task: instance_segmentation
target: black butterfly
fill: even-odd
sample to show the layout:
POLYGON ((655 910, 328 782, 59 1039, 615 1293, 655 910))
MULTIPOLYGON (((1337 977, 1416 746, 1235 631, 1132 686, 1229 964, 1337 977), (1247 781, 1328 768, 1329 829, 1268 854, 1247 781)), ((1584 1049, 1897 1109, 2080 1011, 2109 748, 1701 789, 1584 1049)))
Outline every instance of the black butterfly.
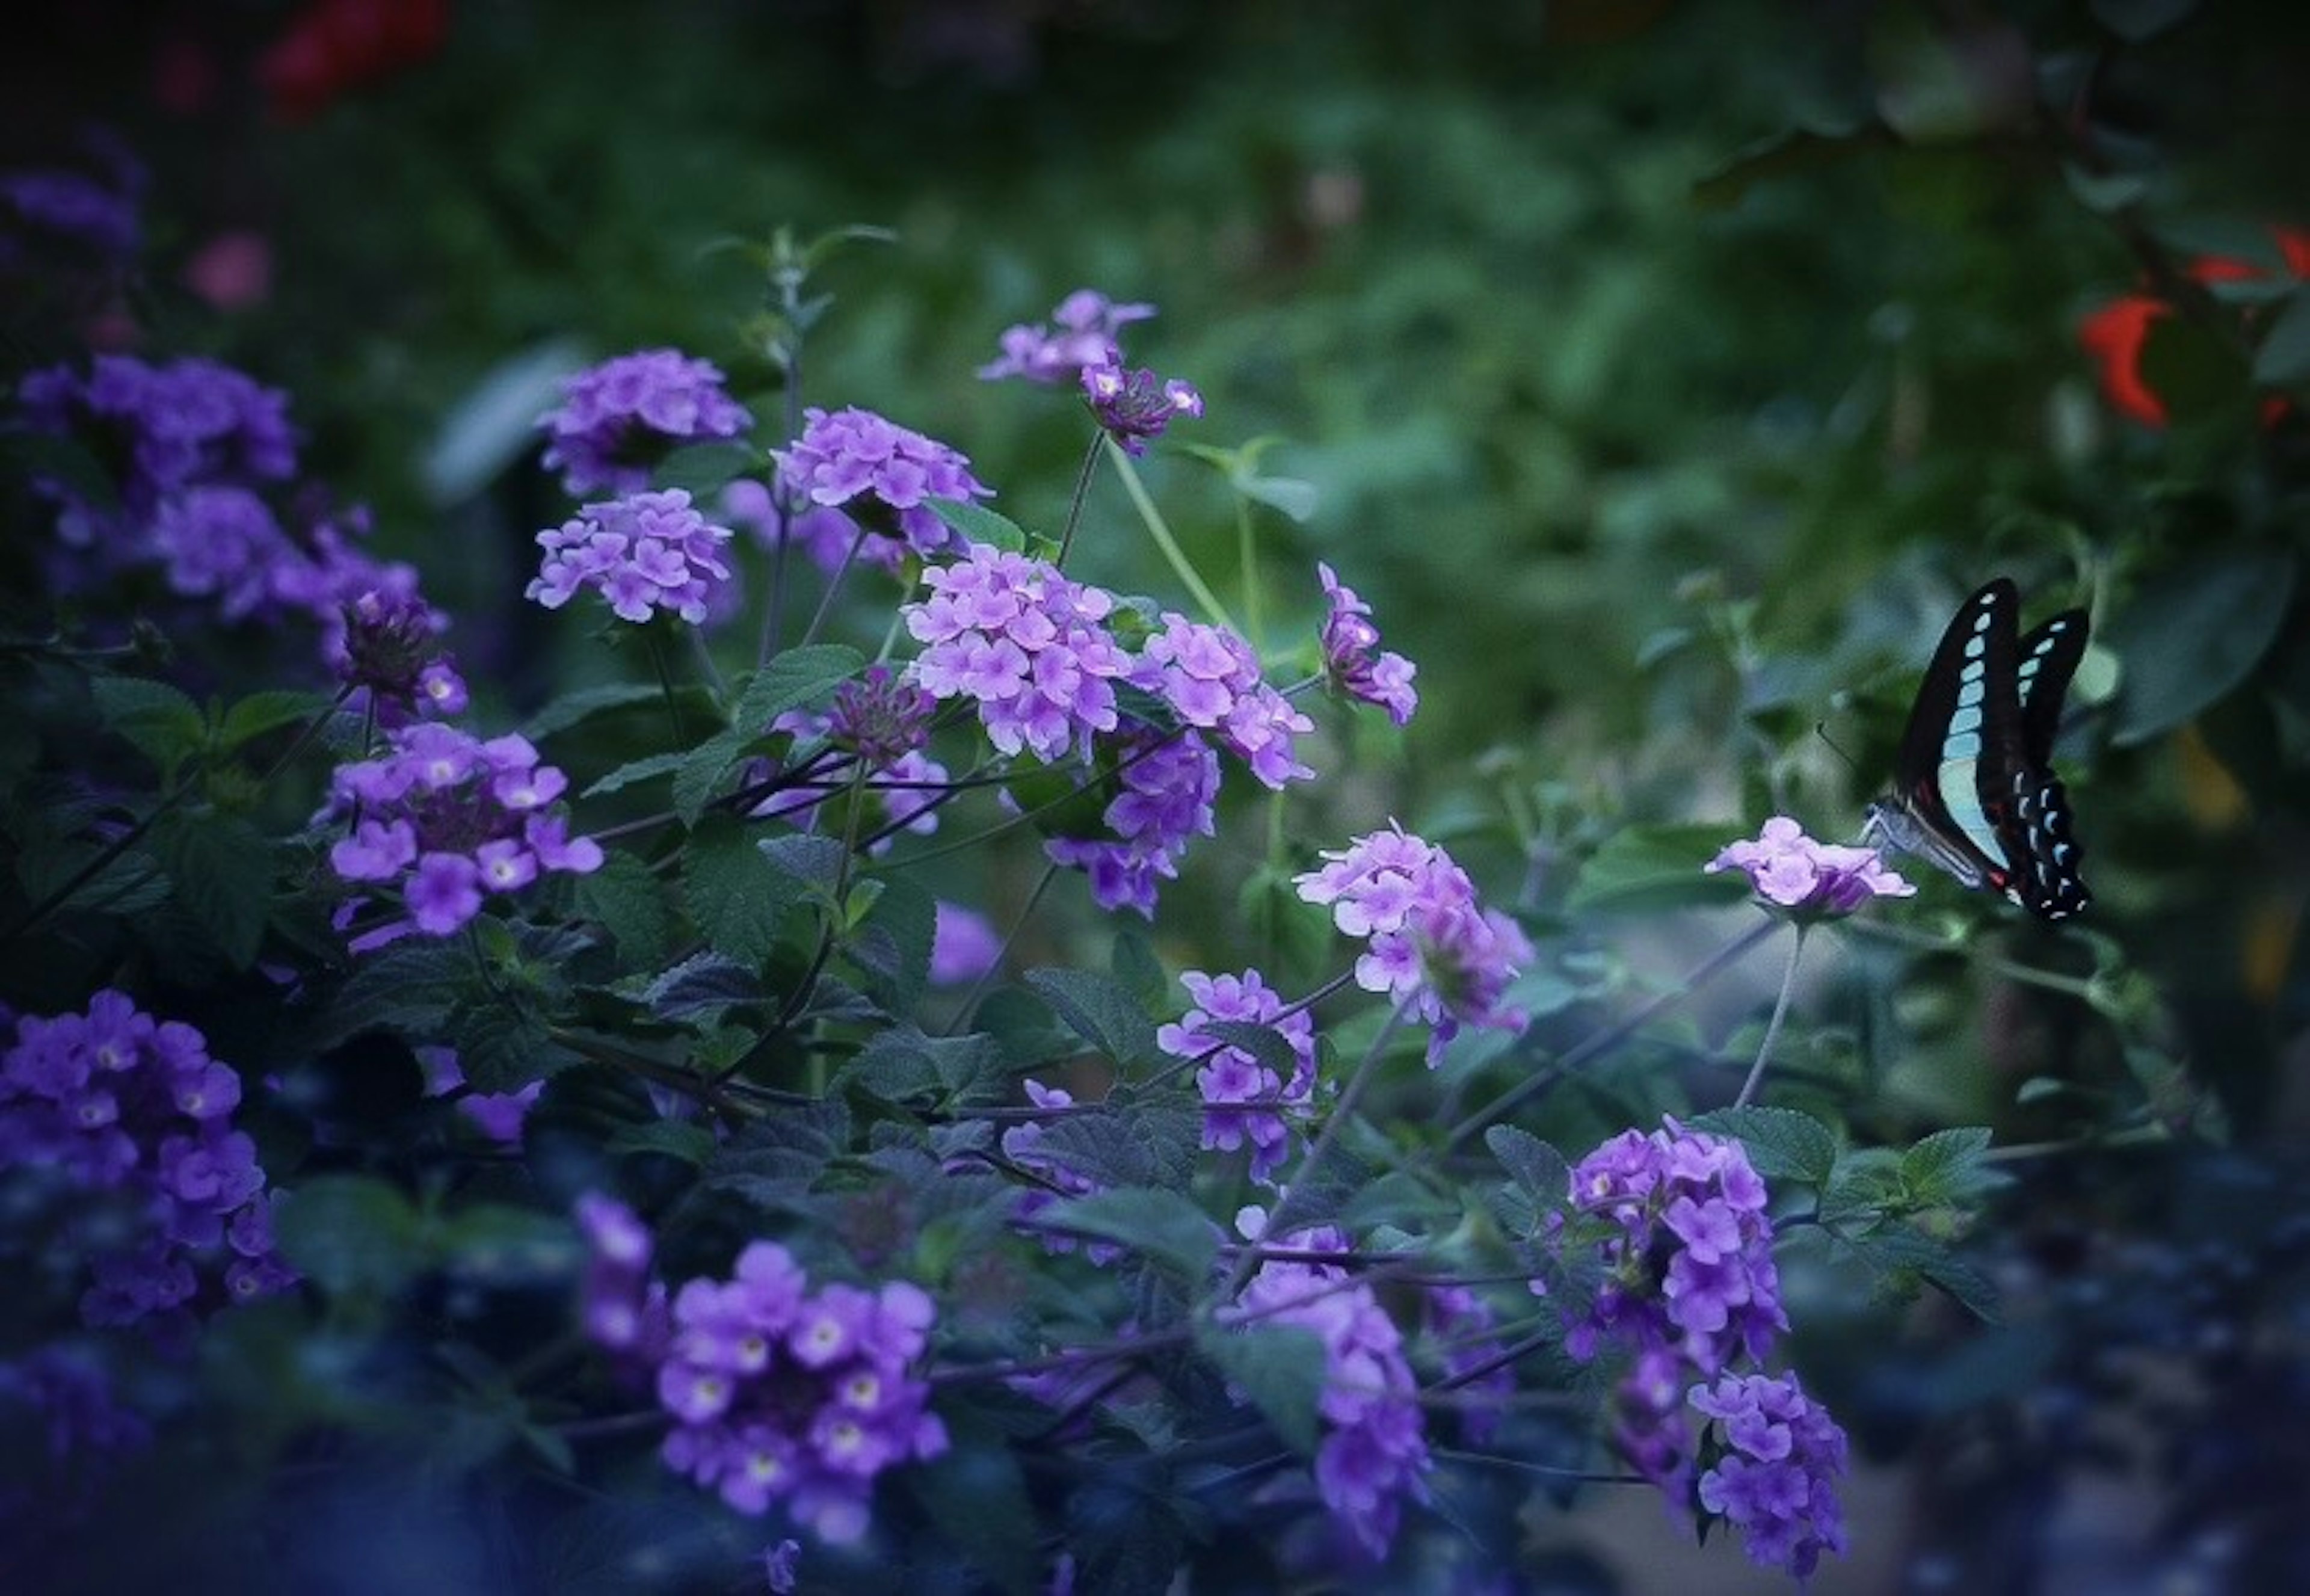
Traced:
POLYGON ((2089 621, 2083 610, 2066 611, 2024 635, 2018 632, 2019 597, 2012 581, 2000 577, 1977 590, 1957 612, 1934 653, 1901 741, 1893 794, 1870 805, 1864 838, 1924 856, 1971 889, 1987 885, 2045 920, 2063 920, 2087 907, 2091 897, 2078 875, 2080 849, 2073 838, 2068 797, 2048 766, 2064 693, 2086 646, 2089 621))

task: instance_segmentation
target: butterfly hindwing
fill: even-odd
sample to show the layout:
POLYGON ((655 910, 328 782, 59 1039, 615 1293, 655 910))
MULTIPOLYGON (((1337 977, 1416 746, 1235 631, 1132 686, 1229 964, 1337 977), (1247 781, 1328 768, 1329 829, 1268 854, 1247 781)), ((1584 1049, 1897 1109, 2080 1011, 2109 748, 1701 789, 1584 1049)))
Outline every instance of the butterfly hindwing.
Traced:
POLYGON ((2020 638, 2017 679, 2026 749, 2031 760, 2041 765, 2049 762, 2068 686, 2082 657, 2088 638, 2088 617, 2083 610, 2070 610, 2052 618, 2020 638))

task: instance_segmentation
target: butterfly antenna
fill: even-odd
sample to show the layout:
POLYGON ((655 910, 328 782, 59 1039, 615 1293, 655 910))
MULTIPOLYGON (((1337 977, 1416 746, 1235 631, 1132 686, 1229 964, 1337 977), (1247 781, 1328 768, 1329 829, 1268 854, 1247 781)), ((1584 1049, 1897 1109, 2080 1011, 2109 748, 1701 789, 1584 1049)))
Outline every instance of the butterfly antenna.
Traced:
POLYGON ((1856 775, 1860 774, 1860 768, 1857 761, 1828 733, 1825 721, 1816 723, 1816 735, 1843 759, 1856 775))

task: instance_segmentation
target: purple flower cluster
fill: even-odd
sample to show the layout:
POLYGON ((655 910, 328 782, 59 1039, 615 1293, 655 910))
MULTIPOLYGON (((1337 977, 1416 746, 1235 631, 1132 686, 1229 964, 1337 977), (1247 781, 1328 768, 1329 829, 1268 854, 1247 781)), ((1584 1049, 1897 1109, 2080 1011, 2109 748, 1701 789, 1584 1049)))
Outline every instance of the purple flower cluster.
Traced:
POLYGON ((1701 1473, 1696 1489, 1701 1507, 1741 1530, 1749 1558, 1761 1566, 1780 1567, 1800 1581, 1811 1577, 1823 1551, 1841 1555, 1845 1548, 1843 1518, 1835 1482, 1845 1471, 1848 1438, 1825 1409, 1807 1398, 1795 1376, 1729 1374, 1690 1392, 1689 1405, 1718 1426, 1724 1445, 1715 1464, 1701 1473))
POLYGON ((135 254, 140 230, 135 198, 78 173, 52 169, 19 170, 0 176, 0 203, 14 214, 16 225, 0 232, 0 265, 7 264, 13 252, 14 234, 38 234, 74 245, 105 261, 125 262, 135 254))
MULTIPOLYGON (((1029 1187, 1021 1196, 1014 1212, 1016 1221, 1039 1235, 1046 1251, 1055 1255, 1077 1251, 1077 1238, 1055 1230, 1038 1229, 1032 1224, 1037 1215, 1060 1199, 1089 1195, 1099 1189, 1092 1178, 1069 1167, 1043 1146, 1046 1134, 1044 1125, 1027 1120, 1004 1130, 1000 1143, 1003 1155, 1015 1167, 1044 1183, 1040 1188, 1029 1187)), ((1073 1097, 1062 1088, 1046 1088, 1030 1078, 1022 1082, 1031 1106, 1038 1109, 1063 1110, 1073 1106, 1073 1097)), ((1115 1244, 1093 1241, 1080 1245, 1090 1262, 1102 1265, 1121 1255, 1122 1249, 1115 1244)))
POLYGON ((362 692, 382 724, 393 728, 421 716, 439 718, 463 713, 470 701, 466 687, 451 657, 439 648, 437 640, 447 620, 412 589, 400 587, 369 588, 341 606, 337 621, 324 650, 342 682, 362 692))
POLYGON ((845 772, 778 791, 750 812, 759 817, 783 817, 804 829, 815 823, 816 811, 828 797, 848 792, 856 785, 870 806, 861 823, 864 830, 882 834, 869 851, 887 854, 899 829, 925 836, 937 830, 939 802, 951 776, 946 768, 923 752, 934 702, 913 680, 895 675, 888 667, 878 664, 838 688, 828 711, 793 710, 777 717, 772 729, 791 733, 799 744, 822 739, 830 746, 855 754, 870 775, 858 785, 845 772))
MULTIPOLYGON (((1403 1351, 1402 1334, 1368 1285, 1356 1282, 1341 1265, 1270 1258, 1252 1276, 1228 1317, 1234 1323, 1292 1326, 1312 1331, 1323 1345, 1326 1375, 1317 1410, 1325 1428, 1314 1467, 1317 1491, 1335 1519, 1375 1561, 1385 1558, 1396 1533, 1403 1499, 1428 1500, 1424 1476, 1430 1463, 1415 1375, 1403 1351)), ((1296 1232, 1272 1244, 1301 1253, 1348 1252, 1345 1237, 1329 1227, 1296 1232)), ((1238 1227, 1249 1239, 1260 1240, 1267 1215, 1255 1206, 1242 1210, 1238 1227)))
POLYGON ((1149 637, 1131 682, 1161 697, 1185 724, 1211 733, 1220 744, 1241 758, 1257 779, 1272 790, 1280 790, 1288 781, 1310 778, 1315 773, 1296 758, 1296 738, 1313 731, 1313 723, 1262 678, 1258 658, 1241 637, 1167 612, 1161 629, 1149 637))
POLYGON ((798 510, 787 535, 804 542, 821 567, 835 569, 856 550, 856 557, 894 571, 908 552, 925 557, 958 551, 964 542, 925 502, 933 497, 960 500, 993 496, 971 473, 968 458, 950 447, 859 407, 838 412, 808 409, 803 434, 786 449, 777 452, 777 491, 798 510))
POLYGON ((707 621, 710 600, 732 575, 722 553, 733 533, 705 519, 684 490, 634 492, 627 497, 583 506, 578 515, 558 528, 541 531, 534 541, 546 551, 538 575, 525 590, 525 596, 551 610, 563 606, 583 586, 595 589, 621 619, 640 624, 662 610, 695 625, 707 621))
POLYGON ((526 1115, 542 1093, 545 1082, 538 1079, 511 1092, 484 1093, 469 1090, 456 1049, 441 1045, 424 1045, 413 1050, 423 1074, 425 1095, 430 1098, 454 1097, 456 1109, 488 1139, 502 1146, 518 1148, 522 1142, 526 1115))
POLYGON ((1874 849, 1820 843, 1807 836, 1795 820, 1777 815, 1766 821, 1758 838, 1728 844, 1704 869, 1710 873, 1735 868, 1747 875, 1757 893, 1769 902, 1811 916, 1839 916, 1849 914, 1876 896, 1913 897, 1916 887, 1886 867, 1874 849))
POLYGON ((426 722, 395 730, 385 756, 340 766, 332 778, 332 810, 353 818, 353 830, 332 847, 330 861, 341 880, 361 884, 397 883, 404 914, 354 938, 352 950, 366 951, 415 932, 439 937, 452 934, 479 913, 487 896, 520 890, 545 870, 587 873, 600 867, 604 854, 592 838, 569 838, 564 819, 547 811, 568 785, 560 768, 541 763, 534 746, 515 733, 483 742, 445 724, 426 722))
POLYGON ((665 1462, 746 1514, 761 1514, 777 1503, 829 1542, 855 1542, 869 1526, 873 1482, 886 1468, 941 1454, 950 1444, 942 1423, 928 1410, 929 1386, 908 1373, 926 1348, 936 1309, 929 1296, 909 1282, 889 1282, 874 1292, 836 1283, 812 1291, 808 1277, 786 1248, 773 1242, 753 1241, 738 1255, 730 1279, 693 1278, 655 1305, 646 1280, 650 1240, 638 1219, 608 1199, 594 1198, 580 1213, 595 1256, 587 1279, 587 1328, 597 1341, 623 1357, 653 1359, 658 1403, 675 1422, 662 1448, 665 1462), (623 1314, 602 1311, 622 1290, 623 1314), (652 1345, 662 1324, 663 1349, 652 1345))
POLYGON ((982 379, 994 380, 1014 377, 1052 386, 1075 378, 1085 369, 1108 358, 1123 326, 1155 316, 1154 307, 1138 303, 1118 304, 1093 290, 1081 289, 1067 296, 1055 309, 1050 325, 1017 325, 1008 328, 999 338, 1000 356, 977 373, 982 379))
POLYGON ((1465 1285, 1430 1286, 1422 1295, 1426 1331, 1439 1349, 1446 1381, 1458 1396, 1459 1433, 1470 1445, 1481 1446, 1490 1444, 1516 1390, 1514 1363, 1499 1360, 1502 1349, 1496 1334, 1497 1317, 1489 1301, 1465 1285))
POLYGON ((1117 757, 1111 781, 1116 792, 1101 814, 1105 837, 1053 837, 1045 843, 1046 855, 1059 864, 1085 872, 1095 902, 1104 909, 1129 907, 1151 919, 1160 880, 1177 878, 1178 864, 1194 836, 1213 834, 1220 775, 1217 755, 1198 736, 1159 733, 1133 717, 1124 717, 1116 733, 1099 741, 1117 757))
POLYGON ((232 1129, 231 1115, 240 1098, 239 1077, 209 1055, 201 1032, 181 1022, 155 1020, 122 993, 109 989, 95 993, 85 1014, 20 1018, 0 1060, 0 1168, 52 1168, 82 1191, 121 1193, 142 1213, 135 1233, 104 1244, 92 1259, 92 1283, 81 1298, 82 1319, 91 1327, 126 1325, 157 1315, 183 1319, 208 1281, 216 1280, 227 1300, 242 1301, 281 1290, 297 1279, 274 1251, 270 1201, 251 1138, 232 1129))
MULTIPOLYGON (((1628 1361, 1616 1394, 1618 1440, 1631 1462, 1677 1503, 1692 1499, 1743 1530, 1751 1558, 1807 1574, 1822 1549, 1842 1551, 1844 1536, 1831 1479, 1844 1468, 1845 1437, 1827 1415, 1805 1400, 1794 1379, 1736 1370, 1736 1364, 1761 1365, 1789 1323, 1780 1300, 1766 1187, 1737 1141, 1685 1130, 1672 1119, 1649 1135, 1630 1129, 1598 1148, 1573 1169, 1569 1184, 1573 1209, 1598 1222, 1594 1244, 1603 1278, 1588 1305, 1567 1324, 1566 1350, 1581 1362, 1594 1359, 1610 1343, 1628 1361), (1694 1432, 1691 1410, 1721 1422, 1724 1445, 1711 1452, 1694 1432), (1695 1480, 1698 1461, 1715 1461, 1695 1480)), ((1567 1227, 1565 1240, 1585 1245, 1581 1230, 1567 1227)))
POLYGON ((1479 906, 1472 882, 1445 850, 1394 828, 1353 839, 1347 850, 1324 852, 1324 867, 1294 878, 1301 899, 1332 908, 1335 927, 1345 935, 1368 940, 1354 970, 1357 984, 1366 991, 1387 993, 1399 1009, 1432 1027, 1429 1060, 1431 1068, 1463 1024, 1517 1032, 1526 1022, 1524 1012, 1505 1003, 1506 990, 1533 950, 1513 919, 1479 906))
POLYGON ((1411 684, 1417 667, 1402 655, 1379 650, 1380 634, 1370 619, 1370 608, 1353 590, 1340 583, 1330 565, 1319 562, 1318 572, 1330 607, 1319 636, 1326 673, 1333 688, 1350 698, 1384 708, 1397 726, 1406 724, 1417 707, 1418 695, 1411 684))
POLYGON ((561 472, 564 489, 574 499, 597 494, 627 495, 647 489, 655 465, 679 446, 738 437, 752 425, 750 413, 725 393, 723 373, 713 364, 671 349, 655 349, 619 356, 564 380, 562 403, 537 421, 549 436, 543 463, 561 472))
POLYGON ((666 1288, 650 1274, 656 1239, 638 1216, 617 1200, 591 1192, 578 1198, 574 1214, 587 1247, 587 1262, 581 1280, 580 1319, 586 1335, 631 1369, 652 1375, 665 1356, 673 1335, 666 1288))
POLYGON ((98 355, 85 377, 67 365, 34 372, 23 378, 19 393, 25 421, 34 432, 78 438, 114 470, 117 503, 107 507, 82 498, 64 481, 39 478, 35 486, 61 507, 58 533, 72 546, 123 542, 148 559, 152 520, 165 499, 194 485, 251 486, 288 481, 296 471, 296 443, 286 417, 286 395, 218 362, 191 357, 157 367, 128 356, 98 355))
POLYGON ((1086 749, 1090 736, 1118 725, 1114 683, 1129 676, 1133 663, 1104 624, 1115 603, 1104 589, 1073 582, 1047 563, 974 543, 958 561, 923 573, 931 596, 901 610, 910 634, 925 646, 913 666, 915 680, 936 699, 974 698, 989 741, 1005 755, 1027 750, 1049 762, 1086 749))
POLYGON ((1183 416, 1202 417, 1205 405, 1198 390, 1182 379, 1165 379, 1151 369, 1124 368, 1118 351, 1110 348, 1096 361, 1083 367, 1080 379, 1089 406, 1102 429, 1130 455, 1143 455, 1146 441, 1161 436, 1172 421, 1183 416))
POLYGON ((1313 1020, 1304 1009, 1287 1012, 1287 1004, 1255 969, 1247 969, 1238 976, 1185 971, 1179 979, 1194 1003, 1178 1019, 1158 1028, 1159 1045, 1177 1059, 1203 1061, 1195 1079, 1204 1107, 1203 1148, 1229 1151, 1249 1145, 1251 1179, 1267 1185, 1291 1151, 1290 1123, 1307 1114, 1316 1081, 1313 1020), (1288 1080, 1253 1054, 1202 1029, 1211 1021, 1235 1021, 1272 1026, 1289 1044, 1296 1063, 1288 1080))

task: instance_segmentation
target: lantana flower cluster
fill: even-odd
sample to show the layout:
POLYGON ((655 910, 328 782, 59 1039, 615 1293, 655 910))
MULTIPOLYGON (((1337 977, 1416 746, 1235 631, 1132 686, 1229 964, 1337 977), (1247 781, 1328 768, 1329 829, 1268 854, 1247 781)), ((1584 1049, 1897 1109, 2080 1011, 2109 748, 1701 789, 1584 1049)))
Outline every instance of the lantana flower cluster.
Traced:
MULTIPOLYGON (((1062 1199, 1089 1195, 1099 1189, 1096 1182, 1046 1148, 1047 1129, 1039 1123, 1029 1119, 1006 1128, 999 1141, 1003 1155, 1014 1167, 1042 1184, 1024 1188, 1012 1212, 1015 1222, 1038 1235, 1046 1251, 1054 1254, 1070 1253, 1081 1247, 1090 1262, 1103 1265, 1122 1255, 1122 1248, 1112 1243, 1090 1241, 1079 1244, 1077 1238, 1055 1229, 1038 1228, 1034 1222, 1039 1213, 1062 1199)), ((1021 1083, 1032 1108, 1063 1113, 1075 1105, 1072 1096, 1063 1088, 1047 1087, 1029 1077, 1021 1083)))
POLYGON ((461 714, 469 705, 469 693, 451 655, 439 646, 447 619, 410 587, 382 587, 365 590, 343 605, 323 650, 343 683, 360 690, 381 724, 393 728, 418 716, 439 718, 461 714))
MULTIPOLYGON (((1583 1362, 1611 1353, 1626 1365, 1616 1399, 1618 1439, 1629 1461, 1677 1502, 1723 1488, 1721 1462, 1695 1477, 1704 1450, 1689 1412, 1715 1416, 1702 1394, 1766 1360, 1788 1321, 1780 1299, 1767 1188, 1738 1141, 1683 1128, 1672 1119, 1655 1132, 1626 1132, 1595 1149, 1571 1171, 1570 1193, 1574 1211, 1604 1222, 1594 1255, 1602 1275, 1591 1300, 1567 1325, 1566 1350, 1583 1362)), ((1749 1455, 1746 1466, 1734 1470, 1731 1488, 1749 1518, 1725 1514, 1747 1531, 1751 1559, 1805 1572, 1820 1549, 1843 1549, 1841 1522, 1829 1477, 1842 1463, 1842 1436, 1835 1447, 1810 1439, 1803 1457, 1749 1455), (1763 1479, 1740 1480, 1746 1468, 1779 1467, 1778 1495, 1763 1479), (1802 1570, 1789 1560, 1806 1546, 1802 1570), (1779 1518, 1754 1506, 1769 1500, 1779 1518)))
POLYGON ((331 849, 331 865, 345 882, 397 887, 404 914, 360 934, 350 946, 365 951, 415 932, 438 937, 454 933, 478 914, 488 896, 518 891, 549 871, 586 873, 601 867, 603 852, 591 838, 569 837, 566 820, 549 809, 568 785, 560 768, 542 762, 534 747, 517 733, 483 741, 444 723, 424 722, 393 731, 383 756, 338 767, 331 788, 333 811, 352 820, 352 830, 331 849))
POLYGON ((1229 1152, 1249 1146, 1251 1179, 1268 1185, 1292 1149, 1292 1124, 1308 1113, 1316 1078, 1313 1020, 1305 1009, 1288 1011, 1284 1000, 1255 968, 1235 975, 1185 971, 1179 979, 1194 1003, 1178 1019, 1158 1028, 1158 1045, 1176 1058, 1202 1061, 1195 1080, 1204 1107, 1202 1147, 1229 1152), (1290 1046, 1295 1064, 1288 1080, 1249 1051, 1202 1029, 1211 1021, 1235 1021, 1272 1027, 1290 1046))
POLYGON ((751 428, 752 416, 725 393, 724 374, 711 362, 669 349, 652 349, 619 356, 565 379, 562 403, 538 419, 548 436, 543 464, 560 472, 562 485, 572 499, 634 494, 648 489, 656 465, 678 447, 737 438, 751 428))
POLYGON ((723 552, 733 533, 708 521, 683 489, 633 492, 624 498, 587 504, 561 526, 539 532, 535 541, 545 552, 539 576, 529 583, 525 596, 551 610, 562 607, 583 587, 595 590, 620 619, 641 624, 663 611, 694 625, 707 621, 711 600, 732 575, 723 552))
POLYGON ((1846 1435, 1822 1407, 1806 1395, 1794 1375, 1725 1374, 1709 1385, 1694 1387, 1688 1401, 1694 1410, 1715 1422, 1722 1449, 1696 1483, 1701 1507, 1734 1525, 1741 1533, 1749 1557, 1759 1565, 1781 1567, 1801 1581, 1812 1574, 1823 1552, 1842 1555, 1846 1544, 1837 1483, 1845 1471, 1848 1452, 1846 1435))
POLYGON ((1049 325, 1014 325, 1000 335, 998 359, 979 369, 977 375, 986 381, 1016 377, 1047 386, 1077 380, 1084 369, 1107 360, 1124 326, 1155 316, 1155 308, 1142 303, 1118 303, 1095 290, 1081 289, 1068 295, 1055 307, 1049 325))
POLYGON ((1118 351, 1109 347, 1097 360, 1083 367, 1080 380, 1089 408, 1103 430, 1129 455, 1142 455, 1147 442, 1163 434, 1175 419, 1203 416, 1205 403, 1197 389, 1182 379, 1165 379, 1151 369, 1125 368, 1118 351))
POLYGON ((1803 915, 1847 915, 1876 896, 1913 897, 1916 887, 1886 866, 1873 848, 1820 843, 1808 836, 1797 821, 1783 815, 1767 820, 1758 838, 1739 840, 1724 847, 1703 870, 1712 873, 1736 868, 1748 877, 1757 893, 1767 901, 1803 915))
POLYGON ((1352 589, 1340 583, 1329 564, 1318 562, 1318 573, 1328 603, 1327 613, 1319 636, 1327 678, 1334 689, 1354 700, 1368 703, 1385 710, 1397 726, 1407 724, 1419 703, 1412 683, 1417 667, 1402 655, 1379 648, 1380 635, 1371 618, 1371 609, 1352 589))
POLYGON ((1313 722, 1263 679, 1257 656, 1240 636, 1167 612, 1161 629, 1150 636, 1130 679, 1133 684, 1160 696, 1185 724, 1210 733, 1215 742, 1238 757, 1263 785, 1278 791, 1290 781, 1309 779, 1315 772, 1296 758, 1296 739, 1313 731, 1313 722))
POLYGON ((1105 910, 1127 907, 1151 918, 1161 881, 1177 878, 1179 863, 1194 837, 1213 835, 1222 775, 1216 752, 1195 733, 1167 733, 1133 716, 1124 716, 1116 733, 1097 740, 1112 764, 1107 779, 1115 794, 1100 815, 1102 836, 1052 836, 1044 844, 1047 858, 1085 873, 1094 902, 1105 910))
MULTIPOLYGON (((1430 1461, 1415 1375, 1404 1352, 1402 1336, 1369 1285, 1353 1281, 1342 1265, 1271 1258, 1253 1274, 1227 1317, 1231 1323, 1298 1327, 1313 1331, 1322 1345, 1326 1366, 1317 1411, 1324 1427, 1314 1470, 1318 1494, 1339 1523, 1373 1560, 1385 1559, 1398 1530, 1403 1501, 1428 1501, 1426 1477, 1430 1461)), ((1331 1226, 1298 1230, 1272 1243, 1298 1253, 1350 1252, 1347 1237, 1331 1226)), ((1250 1240, 1261 1240, 1269 1216, 1253 1206, 1238 1216, 1238 1230, 1250 1240)))
MULTIPOLYGON (((965 501, 994 494, 971 473, 968 457, 944 444, 864 409, 851 407, 835 412, 809 408, 803 436, 777 455, 776 491, 796 511, 786 535, 803 543, 816 563, 833 570, 852 556, 893 571, 908 553, 924 558, 957 551, 965 542, 925 502, 932 497, 965 501)), ((755 523, 765 541, 775 531, 775 522, 760 516, 755 523)))
POLYGON ((795 710, 777 716, 772 729, 793 734, 797 750, 817 742, 852 755, 867 773, 862 783, 848 768, 832 769, 821 779, 781 790, 751 810, 754 816, 781 816, 799 827, 809 828, 824 801, 856 787, 871 806, 863 820, 862 835, 874 836, 869 853, 886 854, 900 831, 926 836, 937 830, 939 801, 951 778, 946 767, 924 752, 934 702, 917 684, 879 664, 837 689, 832 704, 825 711, 795 710))
POLYGON ((926 1349, 936 1311, 931 1297, 911 1283, 892 1280, 872 1291, 835 1282, 816 1288, 785 1246, 756 1240, 741 1251, 729 1278, 694 1277, 664 1297, 647 1278, 652 1240, 638 1218, 611 1199, 587 1200, 579 1217, 594 1253, 583 1318, 596 1341, 625 1360, 650 1365, 658 1403, 674 1423, 661 1449, 670 1468, 714 1490, 736 1512, 759 1515, 777 1504, 830 1543, 855 1541, 870 1524, 873 1481, 887 1467, 936 1457, 950 1444, 943 1424, 929 1409, 929 1386, 910 1372, 926 1349))
POLYGON ((138 1218, 126 1235, 91 1240, 92 1281, 81 1298, 82 1319, 91 1327, 128 1326, 161 1315, 180 1323, 205 1294, 237 1303, 282 1290, 298 1278, 275 1252, 269 1193, 252 1140, 231 1124, 242 1092, 238 1073, 209 1055, 204 1037, 192 1026, 145 1014, 125 993, 108 988, 94 994, 85 1012, 15 1019, 0 1057, 0 1169, 55 1171, 80 1193, 117 1194, 138 1218))
POLYGON ((1294 878, 1301 899, 1330 908, 1340 932, 1368 941, 1355 967, 1355 981, 1363 990, 1387 994, 1399 1010, 1430 1027, 1429 1065, 1439 1062, 1445 1046, 1466 1024, 1519 1032, 1527 1021, 1524 1013, 1505 1001, 1507 989, 1533 950, 1512 918, 1478 904, 1473 882, 1446 851, 1392 825, 1390 829, 1352 839, 1348 849, 1321 853, 1324 866, 1294 878))

